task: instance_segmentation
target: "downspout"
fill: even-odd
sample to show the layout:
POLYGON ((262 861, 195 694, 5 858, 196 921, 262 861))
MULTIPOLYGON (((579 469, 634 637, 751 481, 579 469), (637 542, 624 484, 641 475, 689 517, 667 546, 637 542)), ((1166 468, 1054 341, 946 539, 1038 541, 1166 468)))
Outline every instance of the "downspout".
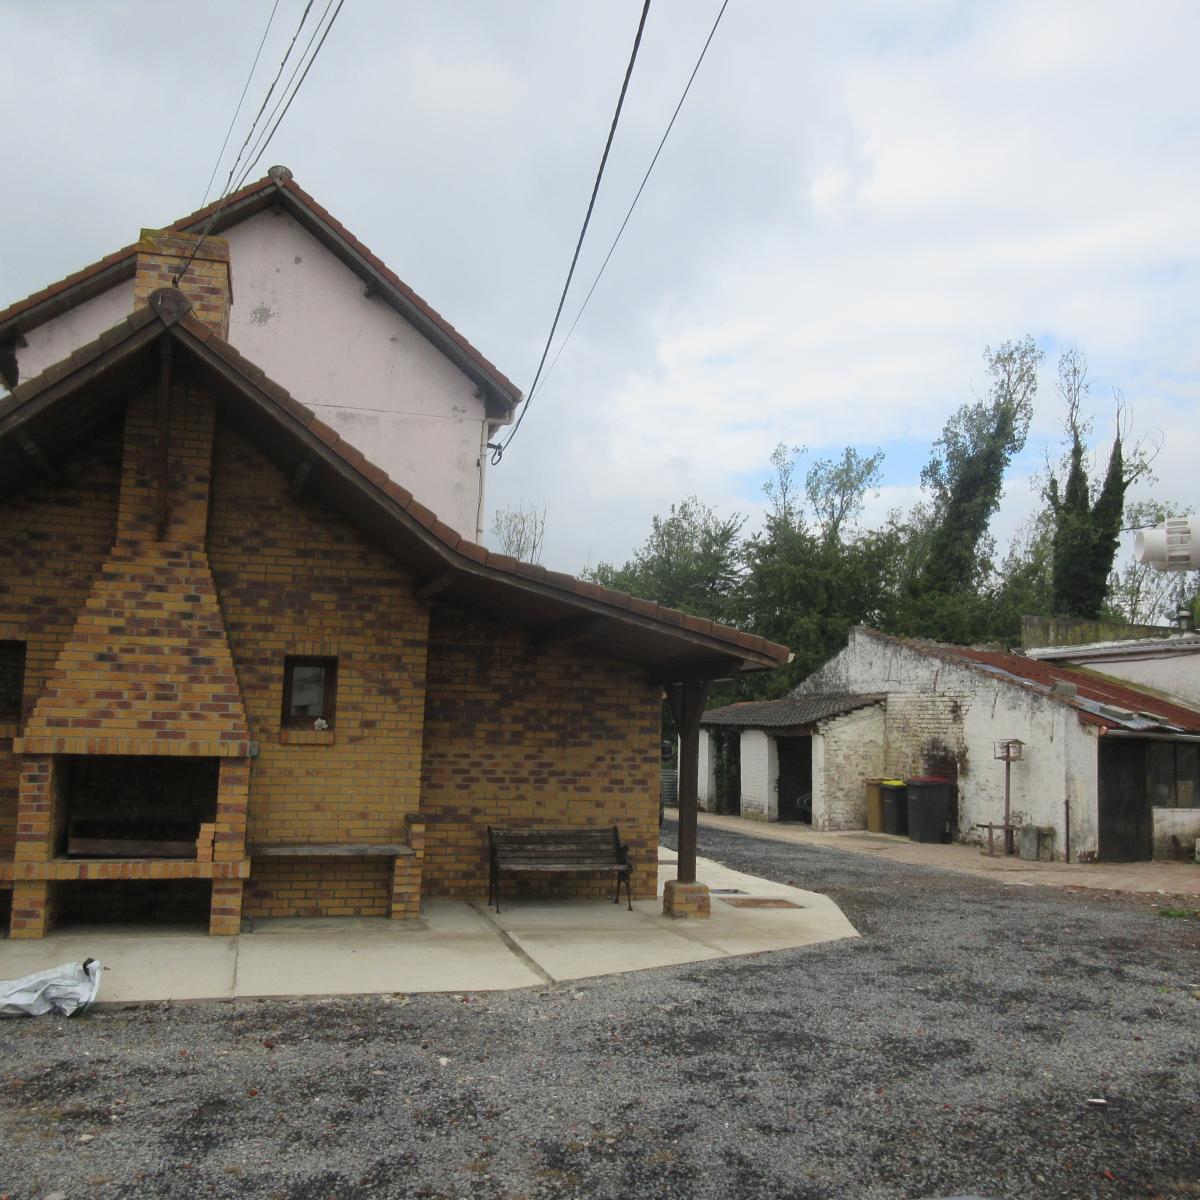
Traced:
POLYGON ((478 545, 483 543, 483 520, 485 493, 485 475, 489 434, 489 423, 486 417, 481 421, 481 434, 477 464, 479 477, 478 496, 474 540, 478 545))

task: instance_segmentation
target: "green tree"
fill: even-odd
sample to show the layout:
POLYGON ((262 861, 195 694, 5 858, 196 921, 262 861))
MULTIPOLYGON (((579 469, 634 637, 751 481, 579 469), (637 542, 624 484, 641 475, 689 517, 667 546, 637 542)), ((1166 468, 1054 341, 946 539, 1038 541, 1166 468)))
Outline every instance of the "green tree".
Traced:
POLYGON ((934 509, 928 556, 922 571, 922 584, 937 591, 970 587, 986 572, 987 562, 977 554, 1000 500, 1004 474, 1013 455, 1023 450, 1032 416, 1038 381, 1038 370, 1043 354, 1028 335, 1022 342, 1005 341, 996 351, 986 347, 983 355, 991 381, 987 397, 961 406, 948 420, 921 475, 922 484, 932 493, 934 509))
POLYGON ((948 420, 920 477, 931 496, 930 504, 912 523, 912 536, 921 549, 919 568, 909 577, 898 619, 902 632, 953 642, 978 640, 994 624, 995 598, 988 587, 993 573, 993 546, 988 534, 988 525, 999 504, 1006 470, 1013 456, 1023 449, 1032 415, 1042 354, 1030 336, 1020 341, 1007 341, 994 350, 985 348, 984 358, 991 381, 986 397, 960 407, 948 420))
POLYGON ((725 518, 693 496, 671 506, 668 516, 653 516, 649 537, 621 568, 604 562, 582 573, 603 586, 638 595, 670 607, 724 622, 732 620, 736 609, 736 597, 743 575, 743 552, 741 532, 746 517, 736 514, 725 518))
POLYGON ((806 474, 803 505, 793 477, 801 450, 780 445, 770 458, 776 474, 763 486, 771 504, 763 529, 746 543, 745 553, 746 573, 741 591, 740 623, 767 638, 788 645, 795 657, 789 667, 741 681, 741 695, 782 695, 840 648, 852 626, 861 622, 883 623, 891 601, 893 576, 886 561, 895 556, 896 529, 870 533, 849 528, 862 510, 867 492, 877 485, 883 455, 879 452, 865 458, 849 447, 838 458, 816 461, 806 474))
POLYGON ((1122 445, 1123 401, 1117 392, 1116 432, 1101 487, 1094 497, 1089 484, 1085 443, 1091 424, 1083 412, 1089 389, 1086 358, 1078 348, 1070 348, 1059 355, 1057 388, 1066 406, 1065 425, 1069 446, 1064 484, 1051 474, 1046 495, 1053 517, 1051 612, 1093 620, 1101 615, 1122 527, 1125 496, 1129 485, 1148 469, 1148 460, 1139 444, 1127 462, 1122 445))

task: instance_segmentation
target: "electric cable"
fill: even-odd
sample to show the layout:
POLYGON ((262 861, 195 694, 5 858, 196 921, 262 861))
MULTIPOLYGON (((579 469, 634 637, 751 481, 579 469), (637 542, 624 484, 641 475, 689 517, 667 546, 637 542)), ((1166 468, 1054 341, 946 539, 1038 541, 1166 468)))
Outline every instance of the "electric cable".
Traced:
POLYGON ((201 208, 207 203, 210 191, 226 149, 235 124, 243 104, 279 5, 279 0, 274 0, 270 14, 240 96, 206 186, 201 208))
MULTIPOLYGON (((345 1, 338 0, 338 5, 321 38, 308 61, 307 65, 287 100, 282 112, 271 128, 269 134, 258 150, 257 155, 244 173, 238 185, 239 188, 250 170, 262 156, 291 105, 322 47, 345 1)), ((183 266, 175 276, 173 281, 176 287, 180 280, 190 266, 204 241, 227 204, 230 197, 236 193, 237 187, 231 190, 229 185, 233 172, 237 166, 237 159, 235 165, 230 174, 222 201, 215 209, 207 222, 196 244, 183 266)), ((284 67, 314 0, 308 0, 299 25, 275 78, 255 119, 255 125, 266 107, 275 84, 282 73, 284 67)), ((254 124, 251 128, 243 145, 243 151, 253 135, 254 124)), ((328 12, 329 4, 324 11, 328 12)), ((311 36, 308 45, 312 44, 311 36)), ((294 78, 295 70, 290 78, 294 78)), ((242 155, 239 151, 239 160, 242 155)))
MULTIPOLYGON (((327 0, 324 11, 313 30, 303 51, 258 136, 248 152, 249 156, 247 164, 233 186, 234 191, 239 190, 245 183, 254 167, 264 152, 279 122, 275 120, 277 114, 285 103, 289 106, 300 85, 296 84, 295 89, 290 91, 294 79, 307 60, 309 67, 317 54, 314 50, 312 57, 308 58, 309 52, 321 29, 335 0, 327 0)), ((332 18, 325 28, 325 34, 321 37, 322 43, 333 23, 332 18)), ((279 118, 281 122, 286 112, 286 107, 279 118)))
POLYGON ((677 105, 627 212, 595 278, 581 306, 539 385, 543 390, 585 311, 605 271, 637 205, 668 138, 673 128, 730 0, 724 0, 677 105))
POLYGON ((643 6, 629 61, 625 73, 616 107, 584 219, 552 325, 527 398, 515 425, 502 444, 494 446, 490 462, 496 466, 519 430, 532 401, 558 325, 591 217, 637 56, 651 1, 645 0, 643 6))

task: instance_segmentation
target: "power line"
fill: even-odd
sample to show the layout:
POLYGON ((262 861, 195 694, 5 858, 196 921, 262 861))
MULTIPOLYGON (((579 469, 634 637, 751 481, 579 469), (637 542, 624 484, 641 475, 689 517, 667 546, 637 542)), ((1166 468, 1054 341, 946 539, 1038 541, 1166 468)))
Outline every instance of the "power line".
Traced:
MULTIPOLYGON (((326 27, 322 36, 306 65, 303 73, 288 97, 282 112, 278 118, 271 127, 265 141, 261 141, 261 146, 256 142, 257 154, 248 165, 235 188, 230 188, 233 172, 236 168, 244 150, 253 135, 254 128, 265 109, 275 85, 282 74, 283 69, 311 8, 314 0, 308 0, 299 25, 285 56, 281 63, 275 79, 272 83, 247 136, 242 148, 226 182, 226 185, 222 200, 211 215, 184 265, 176 274, 173 281, 176 286, 192 263, 201 246, 226 206, 231 195, 241 186, 249 172, 262 156, 291 105, 322 47, 344 3, 344 0, 338 0, 338 5, 326 27)), ((295 69, 288 83, 295 77, 295 69)), ((327 4, 325 12, 329 11, 329 4, 327 4)), ((311 36, 308 45, 312 44, 311 36)), ((271 110, 273 115, 276 110, 271 110)))
MULTIPOLYGON (((313 28, 309 38, 275 104, 264 123, 248 152, 248 158, 257 154, 270 127, 286 98, 298 73, 308 56, 314 41, 319 34, 334 0, 327 0, 324 10, 313 28)), ((248 175, 248 170, 244 170, 232 186, 232 190, 238 190, 248 175)), ((246 142, 250 142, 254 133, 253 129, 246 142)))
POLYGON ((306 22, 314 0, 307 0, 299 22, 271 83, 232 165, 221 194, 223 198, 233 190, 230 185, 259 123, 290 57, 296 42, 306 22))
POLYGON ((636 60, 651 1, 645 0, 641 14, 630 57, 625 73, 616 107, 589 201, 586 213, 552 325, 524 406, 516 423, 503 443, 494 448, 491 459, 492 465, 497 465, 519 430, 532 401, 561 315, 588 227, 608 157, 614 138, 631 76, 636 60))
POLYGON ((544 388, 590 301, 628 224, 675 123, 712 41, 729 1, 724 0, 671 118, 626 214, 595 278, 572 324, 560 345, 541 382, 541 387, 544 388))
POLYGON ((206 186, 201 206, 207 203, 209 193, 223 157, 235 124, 243 104, 279 5, 279 0, 274 0, 267 24, 259 44, 240 96, 206 186))
MULTIPOLYGON (((286 116, 295 97, 303 84, 346 0, 338 0, 337 6, 298 81, 288 97, 282 111, 259 148, 253 160, 248 163, 239 181, 239 187, 243 184, 268 147, 276 131, 286 116)), ((326 6, 327 13, 332 0, 326 6)))

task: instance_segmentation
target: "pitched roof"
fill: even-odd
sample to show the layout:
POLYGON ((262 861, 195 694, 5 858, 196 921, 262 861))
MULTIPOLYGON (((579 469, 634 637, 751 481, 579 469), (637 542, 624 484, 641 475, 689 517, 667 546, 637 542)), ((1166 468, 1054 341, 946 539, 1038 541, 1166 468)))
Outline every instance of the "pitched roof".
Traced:
POLYGON ((702 726, 727 726, 743 728, 782 728, 808 725, 884 701, 885 695, 879 694, 830 693, 794 695, 774 700, 740 702, 705 712, 701 720, 702 726))
POLYGON ((1007 684, 1036 692, 1055 702, 1073 707, 1082 722, 1104 728, 1152 732, 1156 731, 1200 732, 1200 712, 1155 693, 1089 670, 1062 666, 999 650, 965 647, 897 637, 869 629, 861 629, 869 637, 903 646, 986 674, 1007 684))
POLYGON ((119 406, 125 389, 150 380, 158 356, 146 352, 166 335, 182 346, 218 396, 233 399, 226 413, 253 439, 265 446, 285 470, 299 470, 382 544, 403 556, 425 580, 418 590, 537 624, 540 640, 596 641, 663 671, 663 682, 677 678, 683 667, 715 679, 739 669, 772 668, 791 659, 788 649, 757 636, 487 550, 464 539, 229 344, 188 313, 178 318, 154 302, 165 293, 188 308, 181 294, 165 288, 144 307, 0 401, 0 478, 14 488, 32 464, 48 467, 46 448, 72 439, 77 445, 119 406), (70 397, 71 421, 60 420, 59 407, 70 397))
MULTIPOLYGON (((521 397, 521 390, 460 333, 297 183, 288 168, 272 167, 268 175, 230 195, 209 233, 217 234, 277 203, 366 282, 369 287, 430 340, 483 389, 494 416, 509 417, 521 397)), ((15 334, 26 332, 134 275, 137 244, 128 245, 0 311, 0 345, 15 334)), ((222 204, 217 201, 165 226, 173 232, 193 232, 204 226, 222 204)))

